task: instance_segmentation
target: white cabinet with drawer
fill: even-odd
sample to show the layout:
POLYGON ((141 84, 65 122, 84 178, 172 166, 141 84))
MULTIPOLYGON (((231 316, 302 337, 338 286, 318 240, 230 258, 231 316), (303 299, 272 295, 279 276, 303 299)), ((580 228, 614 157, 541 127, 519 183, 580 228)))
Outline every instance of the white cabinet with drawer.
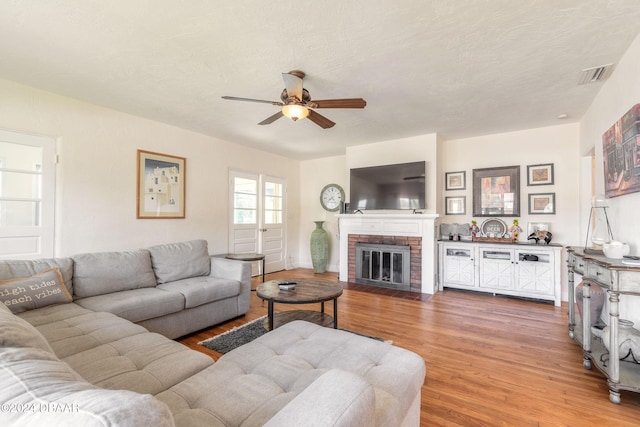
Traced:
POLYGON ((473 290, 553 301, 556 306, 560 306, 560 261, 562 245, 513 244, 478 242, 462 242, 440 241, 439 246, 439 289, 447 287, 473 290))

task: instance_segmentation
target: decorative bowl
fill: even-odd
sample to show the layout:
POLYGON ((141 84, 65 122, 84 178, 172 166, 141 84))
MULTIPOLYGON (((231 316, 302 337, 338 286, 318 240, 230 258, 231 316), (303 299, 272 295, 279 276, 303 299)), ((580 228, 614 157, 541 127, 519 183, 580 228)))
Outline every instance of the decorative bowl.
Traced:
POLYGON ((607 258, 618 259, 622 259, 624 255, 629 255, 630 248, 628 244, 623 242, 617 241, 611 241, 611 242, 603 244, 603 250, 604 254, 607 258))

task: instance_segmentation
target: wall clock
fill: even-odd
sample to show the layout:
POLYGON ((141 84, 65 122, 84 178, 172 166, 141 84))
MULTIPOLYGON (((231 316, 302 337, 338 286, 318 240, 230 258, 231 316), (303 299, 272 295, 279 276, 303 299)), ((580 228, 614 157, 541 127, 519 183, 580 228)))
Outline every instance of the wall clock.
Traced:
POLYGON ((328 211, 333 212, 339 210, 340 206, 345 200, 345 195, 344 191, 340 185, 336 184, 327 184, 322 190, 320 196, 320 201, 323 208, 328 211))

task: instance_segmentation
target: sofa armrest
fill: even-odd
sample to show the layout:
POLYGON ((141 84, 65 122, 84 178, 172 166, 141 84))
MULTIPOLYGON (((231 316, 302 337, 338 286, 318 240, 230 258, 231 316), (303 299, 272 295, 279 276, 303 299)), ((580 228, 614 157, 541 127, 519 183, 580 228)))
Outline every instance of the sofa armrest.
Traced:
POLYGON ((241 293, 250 293, 251 289, 251 263, 239 261, 213 256, 211 258, 211 270, 209 276, 213 277, 236 280, 242 283, 241 293))
POLYGON ((342 370, 334 369, 322 375, 292 400, 264 425, 268 427, 327 426, 343 427, 360 426, 375 426, 375 398, 373 388, 367 383, 355 374, 342 370))

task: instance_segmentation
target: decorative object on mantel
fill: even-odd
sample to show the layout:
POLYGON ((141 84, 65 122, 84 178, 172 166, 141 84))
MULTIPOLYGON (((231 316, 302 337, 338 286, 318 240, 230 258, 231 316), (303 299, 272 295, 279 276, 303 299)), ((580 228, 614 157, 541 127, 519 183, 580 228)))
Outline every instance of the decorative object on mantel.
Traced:
POLYGON ((538 230, 528 236, 527 240, 534 240, 536 244, 540 243, 540 241, 542 241, 548 245, 551 241, 552 237, 552 233, 548 231, 542 230, 538 230))
POLYGON ((324 221, 314 221, 316 227, 312 233, 310 239, 310 249, 314 273, 324 273, 326 270, 326 266, 329 255, 329 235, 323 227, 324 221))
POLYGON ((602 245, 611 241, 614 240, 607 214, 608 202, 603 195, 597 195, 592 197, 591 208, 587 225, 587 230, 584 248, 585 254, 603 255, 602 245), (592 234, 591 232, 592 216, 594 219, 594 226, 592 234), (597 247, 588 247, 590 241, 597 247), (589 240, 589 235, 591 234, 591 240, 589 240))
POLYGON ((498 218, 489 218, 482 223, 480 227, 481 236, 476 236, 476 241, 508 243, 512 242, 510 237, 505 237, 507 234, 507 226, 505 222, 498 218))
POLYGON ((548 164, 528 165, 527 168, 527 186, 546 185, 550 185, 554 184, 554 166, 553 162, 548 164))
MULTIPOLYGON (((620 360, 629 362, 640 363, 640 330, 633 328, 634 322, 624 319, 618 319, 619 330, 618 328, 619 356, 620 360)), ((610 351, 610 329, 608 325, 602 329, 601 339, 604 345, 610 351)))
POLYGON ((605 192, 606 198, 615 197, 640 191, 640 164, 636 160, 640 154, 638 147, 640 143, 640 104, 636 104, 604 133, 602 139, 604 166, 605 192))
MULTIPOLYGON (((598 285, 590 281, 590 311, 589 309, 590 316, 590 326, 601 330, 605 323, 600 319, 606 298, 606 293, 604 289, 598 285)), ((575 287, 575 295, 576 303, 580 319, 584 319, 583 314, 583 289, 585 285, 583 281, 575 287)))
POLYGON ((478 217, 486 217, 503 216, 516 217, 520 216, 520 166, 508 166, 473 170, 473 216, 478 217))
POLYGON ((518 219, 514 219, 512 225, 510 229, 511 233, 511 238, 513 242, 517 242, 518 240, 518 236, 522 229, 519 225, 519 221, 518 219))

